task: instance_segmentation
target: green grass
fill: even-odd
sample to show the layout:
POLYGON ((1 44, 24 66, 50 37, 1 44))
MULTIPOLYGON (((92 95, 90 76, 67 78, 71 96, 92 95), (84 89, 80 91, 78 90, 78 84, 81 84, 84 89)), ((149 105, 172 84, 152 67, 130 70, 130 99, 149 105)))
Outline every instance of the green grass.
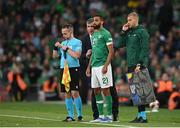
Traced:
POLYGON ((92 123, 88 122, 92 119, 92 114, 91 107, 88 105, 84 105, 83 108, 83 112, 84 122, 75 122, 77 121, 70 123, 62 122, 61 120, 65 119, 67 112, 66 114, 65 104, 54 103, 50 103, 28 102, 23 102, 21 103, 0 103, 0 127, 9 127, 13 126, 20 127, 111 127, 115 126, 120 127, 170 127, 180 127, 180 110, 170 111, 166 109, 160 109, 160 112, 156 113, 148 113, 148 123, 146 124, 136 124, 128 123, 128 121, 132 120, 135 116, 137 111, 137 107, 119 107, 119 112, 120 110, 119 117, 119 122, 107 123, 92 123))

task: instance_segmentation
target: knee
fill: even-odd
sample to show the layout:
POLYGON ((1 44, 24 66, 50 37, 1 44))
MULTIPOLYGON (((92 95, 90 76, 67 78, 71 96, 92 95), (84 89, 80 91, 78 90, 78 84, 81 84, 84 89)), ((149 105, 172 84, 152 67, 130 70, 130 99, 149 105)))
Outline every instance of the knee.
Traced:
POLYGON ((112 94, 110 94, 110 89, 109 88, 106 88, 102 89, 104 96, 108 96, 112 94))
POLYGON ((71 93, 69 92, 70 93, 65 93, 65 98, 71 98, 71 93))
POLYGON ((79 92, 77 91, 73 91, 71 92, 72 94, 73 99, 74 98, 78 98, 79 96, 79 92))
POLYGON ((100 88, 96 88, 93 90, 95 95, 100 94, 101 93, 101 89, 100 88))

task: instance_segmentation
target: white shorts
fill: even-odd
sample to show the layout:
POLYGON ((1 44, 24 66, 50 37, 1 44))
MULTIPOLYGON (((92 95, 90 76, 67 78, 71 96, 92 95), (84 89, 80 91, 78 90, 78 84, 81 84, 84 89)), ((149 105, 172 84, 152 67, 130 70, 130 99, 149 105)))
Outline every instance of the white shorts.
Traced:
POLYGON ((91 72, 92 73, 91 80, 91 87, 94 88, 100 88, 98 87, 103 88, 107 88, 113 86, 112 71, 111 63, 110 65, 109 63, 107 72, 106 74, 102 74, 102 70, 103 66, 97 67, 92 67, 91 72))

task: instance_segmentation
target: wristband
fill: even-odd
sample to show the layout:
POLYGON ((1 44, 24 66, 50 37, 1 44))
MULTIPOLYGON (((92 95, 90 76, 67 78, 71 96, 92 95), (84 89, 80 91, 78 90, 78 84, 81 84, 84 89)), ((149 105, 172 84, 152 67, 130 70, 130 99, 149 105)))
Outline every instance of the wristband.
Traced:
POLYGON ((56 50, 57 52, 58 48, 57 46, 56 46, 54 46, 54 50, 56 50))
POLYGON ((127 31, 121 30, 122 33, 125 33, 127 31))
POLYGON ((126 32, 127 31, 121 30, 120 34, 125 34, 126 32))
POLYGON ((65 51, 66 53, 69 49, 69 48, 68 46, 65 51))

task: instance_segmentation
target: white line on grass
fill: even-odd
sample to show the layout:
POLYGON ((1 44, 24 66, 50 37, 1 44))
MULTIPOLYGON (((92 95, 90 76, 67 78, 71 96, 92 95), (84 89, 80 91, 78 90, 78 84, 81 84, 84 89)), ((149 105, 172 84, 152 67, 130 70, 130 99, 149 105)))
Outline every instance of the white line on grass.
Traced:
MULTIPOLYGON (((24 116, 18 115, 14 115, 4 114, 0 114, 1 117, 9 117, 18 118, 29 119, 40 120, 51 121, 55 121, 62 122, 60 120, 47 118, 37 117, 24 116)), ((109 124, 103 123, 98 123, 84 122, 78 122, 80 123, 89 124, 100 125, 109 126, 116 127, 114 126, 118 127, 133 128, 137 128, 135 127, 123 125, 114 124, 110 123, 109 124)))
POLYGON ((92 122, 94 123, 88 122, 80 122, 86 124, 90 124, 103 125, 115 127, 119 127, 130 128, 137 128, 135 127, 125 125, 121 125, 109 123, 110 124, 102 123, 96 123, 92 122))
POLYGON ((36 117, 24 116, 14 115, 0 114, 0 116, 5 117, 10 117, 17 118, 30 119, 40 120, 53 121, 59 121, 61 120, 54 119, 44 118, 40 117, 36 117))

